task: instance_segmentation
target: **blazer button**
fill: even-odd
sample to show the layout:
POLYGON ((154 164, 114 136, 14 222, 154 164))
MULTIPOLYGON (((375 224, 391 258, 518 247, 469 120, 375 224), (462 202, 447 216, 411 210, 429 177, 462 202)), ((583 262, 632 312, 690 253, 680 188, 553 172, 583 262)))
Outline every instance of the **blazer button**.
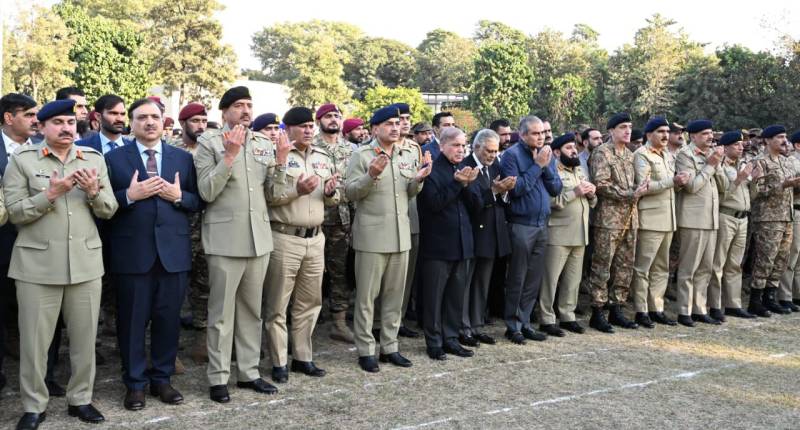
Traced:
POLYGON ((485 227, 483 225, 479 225, 479 228, 482 229, 485 227))

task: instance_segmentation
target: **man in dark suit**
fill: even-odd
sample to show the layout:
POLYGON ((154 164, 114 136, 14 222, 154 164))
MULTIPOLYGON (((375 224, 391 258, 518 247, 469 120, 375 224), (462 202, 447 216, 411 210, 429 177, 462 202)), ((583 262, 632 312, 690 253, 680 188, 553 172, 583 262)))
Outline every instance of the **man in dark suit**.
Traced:
POLYGON ((460 165, 464 158, 466 137, 463 131, 453 127, 443 131, 440 137, 442 153, 434 162, 432 171, 417 199, 421 230, 420 252, 423 259, 423 300, 425 304, 422 317, 428 355, 435 360, 446 360, 446 352, 463 357, 471 357, 474 352, 460 346, 458 342, 459 330, 462 324, 465 288, 468 282, 469 261, 474 257, 473 236, 469 213, 478 211, 482 202, 475 182, 480 170, 460 165))
POLYGON ((508 255, 512 252, 505 214, 505 201, 508 191, 516 185, 516 177, 510 176, 500 180, 500 167, 496 161, 501 139, 497 133, 489 129, 483 129, 476 134, 473 144, 473 153, 462 163, 479 171, 476 185, 481 195, 482 205, 475 214, 471 214, 474 243, 475 258, 470 266, 469 284, 465 298, 462 327, 459 341, 466 346, 476 346, 480 343, 495 344, 495 339, 481 331, 485 324, 488 295, 495 259, 508 255))
MULTIPOLYGON (((0 177, 4 175, 10 156, 19 145, 31 144, 31 139, 38 132, 36 114, 38 109, 36 101, 24 94, 10 93, 0 98, 0 173, 0 177)), ((16 314, 12 311, 16 301, 14 282, 7 277, 12 249, 18 232, 12 223, 7 223, 0 228, 0 390, 6 385, 6 379, 2 372, 4 358, 7 346, 12 347, 18 352, 16 346, 18 342, 17 326, 12 315, 16 314)))
POLYGON ((123 370, 123 380, 127 388, 123 406, 132 411, 145 407, 144 390, 149 381, 151 394, 168 404, 180 404, 183 400, 182 395, 170 385, 170 377, 174 373, 180 325, 180 311, 191 266, 191 246, 188 213, 200 210, 202 203, 197 192, 196 175, 192 157, 189 153, 165 144, 161 140, 163 125, 161 112, 156 102, 145 98, 132 103, 129 116, 136 141, 106 155, 111 185, 121 209, 109 223, 110 270, 117 290, 118 338, 123 370), (148 321, 151 329, 151 368, 146 370, 145 338, 148 321))

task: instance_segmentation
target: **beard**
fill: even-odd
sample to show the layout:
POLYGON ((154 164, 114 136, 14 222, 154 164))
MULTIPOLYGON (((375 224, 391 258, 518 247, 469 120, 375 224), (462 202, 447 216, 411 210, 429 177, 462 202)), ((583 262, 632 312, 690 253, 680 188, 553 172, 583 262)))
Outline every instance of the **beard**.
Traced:
POLYGON ((560 159, 561 163, 567 167, 571 167, 569 168, 575 167, 580 165, 580 160, 578 156, 571 157, 562 152, 560 155, 560 159))
POLYGON ((335 134, 340 132, 340 128, 337 123, 333 123, 328 126, 321 126, 320 128, 323 133, 330 134, 335 134))
POLYGON ((76 121, 76 126, 77 134, 81 136, 86 133, 89 129, 89 124, 87 120, 76 121))
POLYGON ((199 136, 200 135, 205 131, 200 129, 197 133, 193 131, 188 128, 187 127, 185 131, 184 131, 186 135, 191 141, 196 142, 199 136))

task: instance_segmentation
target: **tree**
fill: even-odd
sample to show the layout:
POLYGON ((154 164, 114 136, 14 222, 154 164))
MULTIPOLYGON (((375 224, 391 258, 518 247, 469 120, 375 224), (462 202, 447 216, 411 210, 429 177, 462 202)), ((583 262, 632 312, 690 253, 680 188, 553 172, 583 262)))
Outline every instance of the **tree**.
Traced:
POLYGON ((206 100, 222 94, 228 84, 236 78, 236 57, 230 45, 221 45, 222 27, 213 15, 224 8, 215 0, 174 0, 161 3, 152 8, 147 15, 153 24, 160 31, 146 32, 153 43, 148 43, 150 56, 153 60, 150 70, 153 75, 169 91, 180 90, 180 106, 187 100, 206 100))
POLYGON ((477 25, 473 38, 474 42, 479 46, 487 42, 496 42, 524 46, 528 38, 524 33, 503 23, 494 21, 484 20, 480 20, 477 25))
POLYGON ((436 29, 426 34, 425 38, 418 47, 418 72, 416 81, 420 89, 424 92, 437 92, 446 93, 467 91, 469 85, 469 80, 473 63, 473 57, 476 52, 476 46, 471 40, 463 38, 452 32, 440 29, 436 29))
POLYGON ((77 65, 71 75, 77 86, 83 89, 90 101, 106 93, 114 93, 129 101, 145 96, 152 83, 152 77, 149 73, 149 63, 143 49, 144 37, 136 28, 130 28, 103 17, 90 17, 83 8, 67 4, 55 5, 55 10, 69 29, 72 42, 68 57, 77 65))
POLYGON ((49 10, 41 7, 35 7, 20 14, 17 27, 5 34, 4 40, 5 44, 3 52, 4 74, 2 85, 4 94, 13 91, 28 94, 40 103, 54 99, 55 93, 58 89, 72 83, 68 73, 75 67, 68 54, 71 43, 69 31, 56 14, 49 10))
POLYGON ((290 89, 290 100, 291 104, 306 106, 312 108, 327 102, 342 104, 350 100, 351 96, 342 78, 343 67, 335 54, 333 41, 320 39, 313 44, 302 46, 298 46, 290 56, 290 60, 297 72, 286 82, 290 89))
POLYGON ((554 129, 561 133, 565 131, 590 118, 596 106, 596 98, 595 89, 589 79, 573 74, 566 74, 558 77, 551 77, 548 86, 550 90, 547 94, 545 102, 549 109, 548 119, 554 129))
POLYGON ((518 118, 525 115, 528 111, 528 101, 533 79, 533 74, 527 64, 527 56, 522 48, 518 45, 495 42, 486 42, 481 47, 475 60, 469 93, 469 106, 483 124, 487 124, 498 118, 518 118))
POLYGON ((367 89, 382 85, 390 88, 401 87, 412 87, 416 72, 415 49, 400 42, 388 39, 364 37, 350 46, 350 61, 344 65, 344 79, 348 86, 353 91, 355 99, 362 99, 367 89))
POLYGON ((367 122, 370 118, 374 110, 395 103, 403 102, 409 104, 411 116, 413 122, 425 121, 429 122, 433 114, 432 109, 426 105, 419 90, 411 88, 388 88, 383 86, 379 86, 367 90, 363 101, 356 103, 356 109, 353 113, 353 116, 361 118, 367 122))
POLYGON ((150 11, 153 7, 159 4, 159 0, 64 0, 63 3, 81 8, 91 17, 99 16, 119 21, 125 21, 125 25, 130 25, 140 28, 144 28, 150 11))

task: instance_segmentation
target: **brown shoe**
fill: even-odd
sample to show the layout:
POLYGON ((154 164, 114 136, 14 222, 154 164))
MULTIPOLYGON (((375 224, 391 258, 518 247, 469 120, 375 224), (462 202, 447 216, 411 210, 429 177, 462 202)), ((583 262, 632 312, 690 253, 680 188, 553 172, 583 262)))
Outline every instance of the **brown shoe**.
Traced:
POLYGON ((203 364, 208 362, 208 354, 206 332, 204 329, 202 332, 198 333, 195 339, 195 342, 191 348, 190 355, 193 361, 198 364, 203 364))
POLYGON ((181 375, 185 373, 185 367, 179 358, 179 357, 176 356, 175 363, 175 374, 177 375, 181 375))
POLYGON ((155 397, 158 397, 160 401, 166 404, 177 405, 183 403, 184 399, 183 395, 172 387, 168 382, 164 384, 155 385, 151 384, 150 387, 150 394, 155 397))
POLYGON ((145 406, 145 394, 143 390, 136 390, 128 389, 125 396, 123 404, 125 409, 133 411, 137 411, 143 409, 145 406))

